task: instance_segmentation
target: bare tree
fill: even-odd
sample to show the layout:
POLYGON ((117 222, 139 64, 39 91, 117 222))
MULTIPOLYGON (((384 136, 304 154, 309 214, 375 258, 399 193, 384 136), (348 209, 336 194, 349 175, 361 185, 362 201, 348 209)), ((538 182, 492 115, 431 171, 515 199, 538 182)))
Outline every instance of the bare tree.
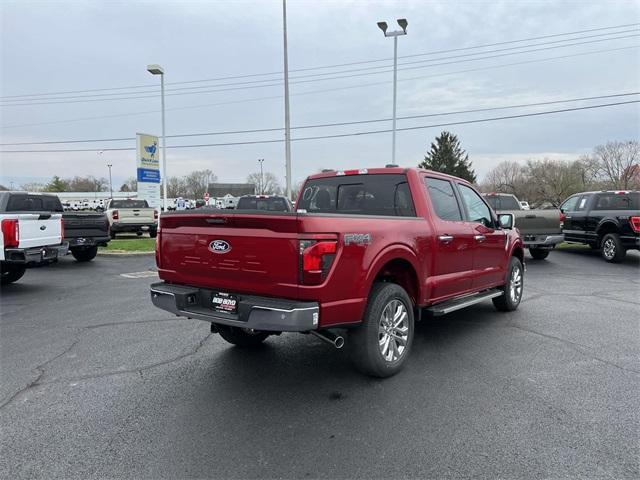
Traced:
POLYGON ((42 192, 44 189, 45 185, 42 183, 34 182, 30 182, 32 183, 26 183, 21 185, 21 190, 27 191, 30 192, 42 192))
POLYGON ((529 200, 536 203, 549 202, 555 206, 560 205, 567 197, 584 189, 582 165, 579 161, 568 162, 564 161, 553 160, 546 158, 542 160, 529 160, 526 167, 525 174, 527 178, 527 182, 531 187, 531 191, 529 200))
POLYGON ((90 175, 85 177, 76 176, 69 180, 67 180, 70 191, 81 192, 101 192, 109 190, 109 184, 106 178, 102 177, 98 178, 90 175))
POLYGON ((172 198, 183 197, 187 196, 185 183, 183 178, 177 177, 167 177, 167 195, 172 198))
POLYGON ((514 161, 503 161, 488 173, 481 185, 481 190, 513 194, 519 197, 524 197, 524 192, 527 181, 525 177, 522 165, 514 161))
POLYGON ((202 198, 208 188, 208 184, 217 180, 217 176, 209 169, 190 172, 191 173, 183 177, 184 187, 184 193, 187 197, 195 199, 198 198, 202 198))
POLYGON ((247 183, 253 183, 256 187, 256 192, 268 195, 277 195, 282 193, 282 188, 276 176, 270 172, 264 172, 262 179, 259 171, 248 175, 247 179, 247 183))
POLYGON ((133 192, 137 191, 137 181, 136 177, 130 177, 124 182, 120 188, 120 192, 133 192))
POLYGON ((633 186, 637 179, 640 160, 640 143, 634 139, 630 141, 612 141, 594 148, 593 157, 597 163, 598 167, 598 173, 602 176, 604 180, 610 183, 611 187, 626 190, 633 186))

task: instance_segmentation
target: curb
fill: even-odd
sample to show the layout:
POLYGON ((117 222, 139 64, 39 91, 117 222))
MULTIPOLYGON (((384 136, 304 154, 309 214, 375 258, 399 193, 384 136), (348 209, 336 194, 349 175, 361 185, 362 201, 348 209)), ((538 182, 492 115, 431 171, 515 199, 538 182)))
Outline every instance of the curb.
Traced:
POLYGON ((99 251, 97 255, 112 256, 133 256, 150 255, 154 255, 156 251, 99 251))

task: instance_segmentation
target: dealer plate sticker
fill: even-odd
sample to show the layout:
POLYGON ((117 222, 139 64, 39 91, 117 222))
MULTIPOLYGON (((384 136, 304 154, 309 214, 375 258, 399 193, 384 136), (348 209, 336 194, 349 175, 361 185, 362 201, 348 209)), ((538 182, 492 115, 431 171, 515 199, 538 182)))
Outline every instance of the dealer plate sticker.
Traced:
POLYGON ((237 305, 238 301, 236 296, 223 292, 217 292, 212 294, 211 301, 212 306, 215 311, 227 313, 236 314, 237 312, 237 305))

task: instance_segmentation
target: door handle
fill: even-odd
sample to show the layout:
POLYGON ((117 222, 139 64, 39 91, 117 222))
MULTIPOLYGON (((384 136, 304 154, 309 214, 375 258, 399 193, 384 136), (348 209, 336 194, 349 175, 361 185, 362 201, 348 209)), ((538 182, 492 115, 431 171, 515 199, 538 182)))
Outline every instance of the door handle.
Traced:
POLYGON ((475 235, 474 237, 477 242, 482 242, 486 240, 486 237, 483 235, 475 235))
POLYGON ((446 234, 444 235, 440 235, 438 238, 441 242, 446 243, 450 243, 455 238, 451 235, 446 234))

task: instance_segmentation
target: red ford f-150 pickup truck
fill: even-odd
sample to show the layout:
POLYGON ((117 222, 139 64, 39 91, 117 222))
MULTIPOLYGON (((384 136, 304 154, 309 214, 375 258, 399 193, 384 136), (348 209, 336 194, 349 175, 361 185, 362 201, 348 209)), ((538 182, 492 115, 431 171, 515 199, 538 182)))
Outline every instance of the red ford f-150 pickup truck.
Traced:
POLYGON ((176 212, 161 216, 155 257, 161 281, 150 286, 152 303, 177 315, 209 321, 213 331, 237 346, 256 346, 272 334, 283 332, 311 333, 341 348, 345 331, 355 365, 361 372, 380 377, 390 376, 402 368, 411 348, 415 322, 426 312, 438 316, 491 298, 498 311, 516 310, 523 293, 523 243, 509 213, 498 218, 477 191, 465 180, 430 171, 392 166, 385 168, 325 172, 309 177, 302 188, 294 212, 274 212, 253 210, 176 212))

